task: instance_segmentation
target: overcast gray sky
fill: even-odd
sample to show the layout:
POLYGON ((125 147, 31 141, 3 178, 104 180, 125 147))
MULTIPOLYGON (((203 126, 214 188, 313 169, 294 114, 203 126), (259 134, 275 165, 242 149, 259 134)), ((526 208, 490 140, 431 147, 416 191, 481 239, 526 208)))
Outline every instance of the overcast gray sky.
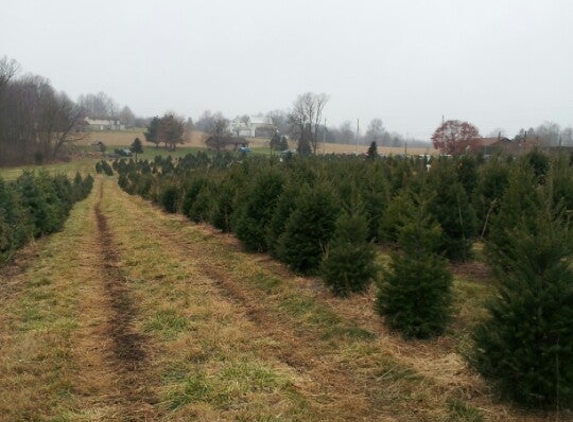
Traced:
POLYGON ((56 89, 66 91, 73 100, 81 94, 105 92, 121 105, 129 105, 137 115, 150 116, 172 110, 195 119, 205 110, 221 111, 228 117, 289 108, 299 93, 309 91, 331 95, 324 113, 329 125, 359 119, 364 129, 372 118, 381 117, 387 130, 427 140, 442 118, 467 120, 476 125, 484 136, 499 126, 513 136, 520 127, 534 127, 548 120, 564 126, 573 126, 573 0, 303 0, 274 1, 270 0, 137 0, 94 1, 72 0, 0 0, 0 55, 17 60, 25 71, 49 78, 56 89))

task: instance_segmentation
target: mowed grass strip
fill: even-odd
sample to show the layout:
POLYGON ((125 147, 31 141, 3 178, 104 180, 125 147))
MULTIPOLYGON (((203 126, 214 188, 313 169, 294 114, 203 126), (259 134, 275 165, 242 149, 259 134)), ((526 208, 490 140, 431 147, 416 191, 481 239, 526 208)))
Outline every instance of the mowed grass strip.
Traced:
POLYGON ((137 201, 121 192, 112 181, 105 185, 101 209, 118 246, 119 265, 124 276, 129 283, 130 292, 138 310, 134 323, 136 329, 146 335, 154 346, 148 356, 150 379, 161 380, 156 392, 165 420, 321 420, 332 419, 334 414, 323 415, 319 405, 314 406, 300 391, 309 379, 265 351, 275 347, 275 340, 260 333, 241 308, 220 293, 210 278, 187 252, 163 234, 162 219, 170 219, 146 203, 137 201))
MULTIPOLYGON (((93 235, 91 226, 87 223, 94 195, 76 205, 62 232, 56 233, 43 242, 39 255, 26 271, 18 275, 10 283, 19 285, 17 293, 6 297, 1 303, 0 329, 0 421, 28 421, 59 420, 74 412, 76 387, 74 381, 77 369, 73 354, 73 344, 80 326, 78 311, 79 291, 86 278, 82 242, 93 235)), ((5 287, 6 279, 0 279, 0 289, 5 287)))

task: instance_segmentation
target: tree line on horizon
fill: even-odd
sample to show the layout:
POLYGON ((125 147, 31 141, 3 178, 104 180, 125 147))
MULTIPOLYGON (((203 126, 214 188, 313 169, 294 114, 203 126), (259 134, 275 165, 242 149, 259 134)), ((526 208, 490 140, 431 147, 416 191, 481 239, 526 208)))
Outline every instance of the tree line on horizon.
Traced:
MULTIPOLYGON (((102 92, 95 94, 81 94, 75 102, 69 98, 65 92, 57 91, 46 78, 37 75, 27 74, 17 77, 20 67, 17 62, 4 57, 0 59, 0 165, 49 162, 70 154, 76 142, 84 137, 85 118, 109 119, 121 122, 126 127, 145 127, 147 131, 146 139, 157 146, 162 143, 169 149, 184 141, 185 137, 179 134, 197 130, 216 137, 233 136, 229 128, 230 119, 219 112, 204 111, 195 122, 192 118, 185 118, 173 112, 167 112, 161 117, 137 117, 128 106, 121 107, 109 96, 102 92), (165 119, 160 126, 158 120, 165 119)), ((296 141, 299 154, 315 154, 320 144, 325 142, 362 145, 395 146, 427 146, 427 142, 403 137, 399 134, 387 131, 381 118, 372 118, 363 135, 348 119, 338 126, 327 126, 324 117, 324 110, 329 100, 328 94, 307 92, 297 96, 289 109, 276 109, 260 115, 277 128, 279 140, 287 136, 296 141)), ((562 128, 549 121, 535 128, 523 129, 512 139, 537 138, 540 144, 553 145, 573 145, 573 128, 562 128)), ((501 130, 496 130, 496 135, 507 135, 501 130)), ((474 126, 467 122, 461 122, 464 127, 474 126)), ((248 121, 249 115, 236 117, 248 121)), ((475 137, 481 137, 476 129, 475 137)), ((451 152, 445 147, 446 154, 451 152)))

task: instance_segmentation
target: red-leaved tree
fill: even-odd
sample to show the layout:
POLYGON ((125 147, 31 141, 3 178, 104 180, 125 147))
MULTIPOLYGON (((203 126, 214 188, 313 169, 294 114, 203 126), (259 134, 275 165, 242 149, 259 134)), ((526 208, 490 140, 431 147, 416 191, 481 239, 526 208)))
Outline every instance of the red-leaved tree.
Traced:
POLYGON ((473 125, 467 122, 462 122, 458 120, 449 120, 444 122, 439 126, 431 137, 434 147, 447 154, 457 155, 475 152, 479 146, 479 140, 481 137, 477 128, 473 125))

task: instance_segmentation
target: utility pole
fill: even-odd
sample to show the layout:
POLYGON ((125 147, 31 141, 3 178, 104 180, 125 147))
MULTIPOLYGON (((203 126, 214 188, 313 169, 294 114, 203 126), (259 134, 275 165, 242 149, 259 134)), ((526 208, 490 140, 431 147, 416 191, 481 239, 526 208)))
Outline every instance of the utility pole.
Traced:
POLYGON ((357 123, 356 136, 356 155, 358 155, 358 150, 359 134, 359 119, 357 119, 357 123))

